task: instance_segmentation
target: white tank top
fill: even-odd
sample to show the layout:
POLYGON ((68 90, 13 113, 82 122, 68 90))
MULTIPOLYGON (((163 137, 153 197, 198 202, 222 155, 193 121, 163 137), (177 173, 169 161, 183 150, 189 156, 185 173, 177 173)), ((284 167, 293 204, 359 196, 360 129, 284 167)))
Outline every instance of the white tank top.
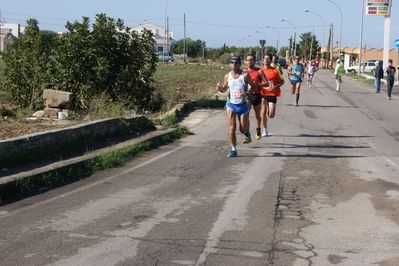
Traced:
POLYGON ((315 69, 314 65, 310 65, 308 68, 308 73, 310 74, 314 74, 315 70, 315 69))
POLYGON ((243 70, 238 78, 234 79, 232 75, 232 72, 229 73, 228 81, 229 95, 229 101, 233 104, 241 104, 245 102, 245 97, 241 93, 247 91, 247 85, 245 84, 244 77, 245 71, 243 70))

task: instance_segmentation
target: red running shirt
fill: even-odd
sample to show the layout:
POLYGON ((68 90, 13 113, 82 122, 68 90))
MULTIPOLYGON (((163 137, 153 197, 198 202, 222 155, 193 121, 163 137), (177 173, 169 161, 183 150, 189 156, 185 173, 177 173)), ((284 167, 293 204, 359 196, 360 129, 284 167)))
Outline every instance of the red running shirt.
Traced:
MULTIPOLYGON (((249 68, 246 68, 245 71, 246 72, 250 75, 252 79, 255 84, 260 83, 262 83, 262 80, 259 74, 259 72, 260 68, 255 67, 254 70, 250 70, 249 68)), ((260 93, 260 89, 257 87, 254 92, 251 93, 253 94, 258 94, 260 93)))

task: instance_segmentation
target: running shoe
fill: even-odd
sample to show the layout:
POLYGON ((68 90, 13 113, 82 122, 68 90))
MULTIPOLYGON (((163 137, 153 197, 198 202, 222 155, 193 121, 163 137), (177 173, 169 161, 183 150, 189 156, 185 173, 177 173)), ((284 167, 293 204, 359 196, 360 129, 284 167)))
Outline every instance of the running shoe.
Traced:
POLYGON ((232 151, 226 156, 230 158, 231 157, 237 157, 237 151, 232 151))
POLYGON ((268 133, 267 129, 263 129, 262 135, 263 137, 267 137, 268 133))
POLYGON ((298 106, 298 102, 296 102, 295 104, 296 108, 298 106))
POLYGON ((256 139, 259 140, 260 140, 262 136, 261 137, 261 132, 260 128, 257 128, 256 131, 256 139))
POLYGON ((251 136, 250 132, 248 132, 245 134, 245 138, 243 142, 244 144, 248 144, 252 142, 251 137, 251 136))

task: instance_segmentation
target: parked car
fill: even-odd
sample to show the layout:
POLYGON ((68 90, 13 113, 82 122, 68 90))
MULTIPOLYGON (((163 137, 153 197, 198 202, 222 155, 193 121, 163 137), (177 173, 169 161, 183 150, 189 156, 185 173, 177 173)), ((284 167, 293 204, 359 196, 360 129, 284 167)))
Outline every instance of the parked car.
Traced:
MULTIPOLYGON (((360 66, 360 71, 363 72, 372 72, 375 70, 376 66, 376 61, 378 60, 368 60, 366 61, 361 63, 360 66)), ((351 73, 355 73, 359 72, 359 65, 355 65, 347 68, 346 71, 351 73)))
POLYGON ((287 63, 285 58, 279 58, 277 62, 282 68, 286 69, 288 68, 287 63))
POLYGON ((159 52, 157 53, 158 61, 174 62, 174 58, 173 53, 169 52, 159 52))

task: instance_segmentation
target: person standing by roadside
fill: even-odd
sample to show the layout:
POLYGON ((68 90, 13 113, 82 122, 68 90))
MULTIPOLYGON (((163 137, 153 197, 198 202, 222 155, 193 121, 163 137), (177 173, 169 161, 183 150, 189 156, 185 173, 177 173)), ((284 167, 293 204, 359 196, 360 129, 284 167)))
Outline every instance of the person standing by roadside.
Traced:
POLYGON ((296 95, 295 107, 296 106, 298 106, 298 103, 300 95, 300 89, 302 80, 302 76, 304 72, 303 64, 300 63, 300 58, 297 56, 295 56, 294 61, 289 67, 287 72, 288 76, 289 81, 290 79, 291 85, 291 93, 296 95))
POLYGON ((245 99, 247 91, 251 93, 255 91, 257 87, 255 83, 252 80, 250 75, 241 69, 241 59, 237 56, 232 56, 230 59, 230 65, 231 71, 225 75, 223 83, 218 83, 217 86, 218 91, 225 92, 228 90, 228 97, 226 103, 226 111, 229 128, 228 131, 229 138, 232 150, 226 157, 237 157, 236 142, 236 126, 237 128, 236 118, 238 118, 240 132, 243 133, 250 144, 251 138, 249 130, 249 118, 248 111, 249 113, 248 105, 245 99), (250 85, 249 90, 247 85, 250 85))
POLYGON ((262 115, 261 113, 263 127, 262 136, 266 137, 268 135, 267 124, 267 116, 274 119, 276 110, 277 97, 281 95, 281 87, 284 83, 284 80, 281 75, 278 69, 271 67, 272 57, 269 53, 264 56, 264 66, 262 69, 265 74, 268 81, 269 85, 268 87, 263 87, 261 90, 262 98, 262 115))
POLYGON ((375 93, 380 93, 381 80, 384 76, 384 72, 380 61, 377 60, 376 63, 376 67, 374 72, 375 82, 375 93))
POLYGON ((387 99, 390 100, 391 100, 391 95, 392 89, 394 82, 396 70, 396 68, 392 66, 393 62, 393 60, 391 59, 388 60, 388 65, 385 70, 385 72, 387 75, 387 99))
POLYGON ((340 85, 342 82, 343 68, 341 64, 341 61, 338 59, 336 62, 335 70, 334 71, 334 75, 336 83, 336 88, 335 92, 340 92, 340 85))
MULTIPOLYGON (((257 140, 261 139, 261 128, 260 130, 261 119, 262 97, 260 93, 260 88, 266 86, 268 83, 267 79, 263 71, 259 68, 255 66, 255 56, 252 54, 248 54, 246 57, 246 62, 248 67, 245 70, 251 77, 253 81, 257 86, 257 87, 253 93, 248 93, 247 104, 248 102, 248 116, 253 105, 253 107, 256 120, 256 138, 257 140)), ((250 129, 250 124, 248 126, 250 129)))

